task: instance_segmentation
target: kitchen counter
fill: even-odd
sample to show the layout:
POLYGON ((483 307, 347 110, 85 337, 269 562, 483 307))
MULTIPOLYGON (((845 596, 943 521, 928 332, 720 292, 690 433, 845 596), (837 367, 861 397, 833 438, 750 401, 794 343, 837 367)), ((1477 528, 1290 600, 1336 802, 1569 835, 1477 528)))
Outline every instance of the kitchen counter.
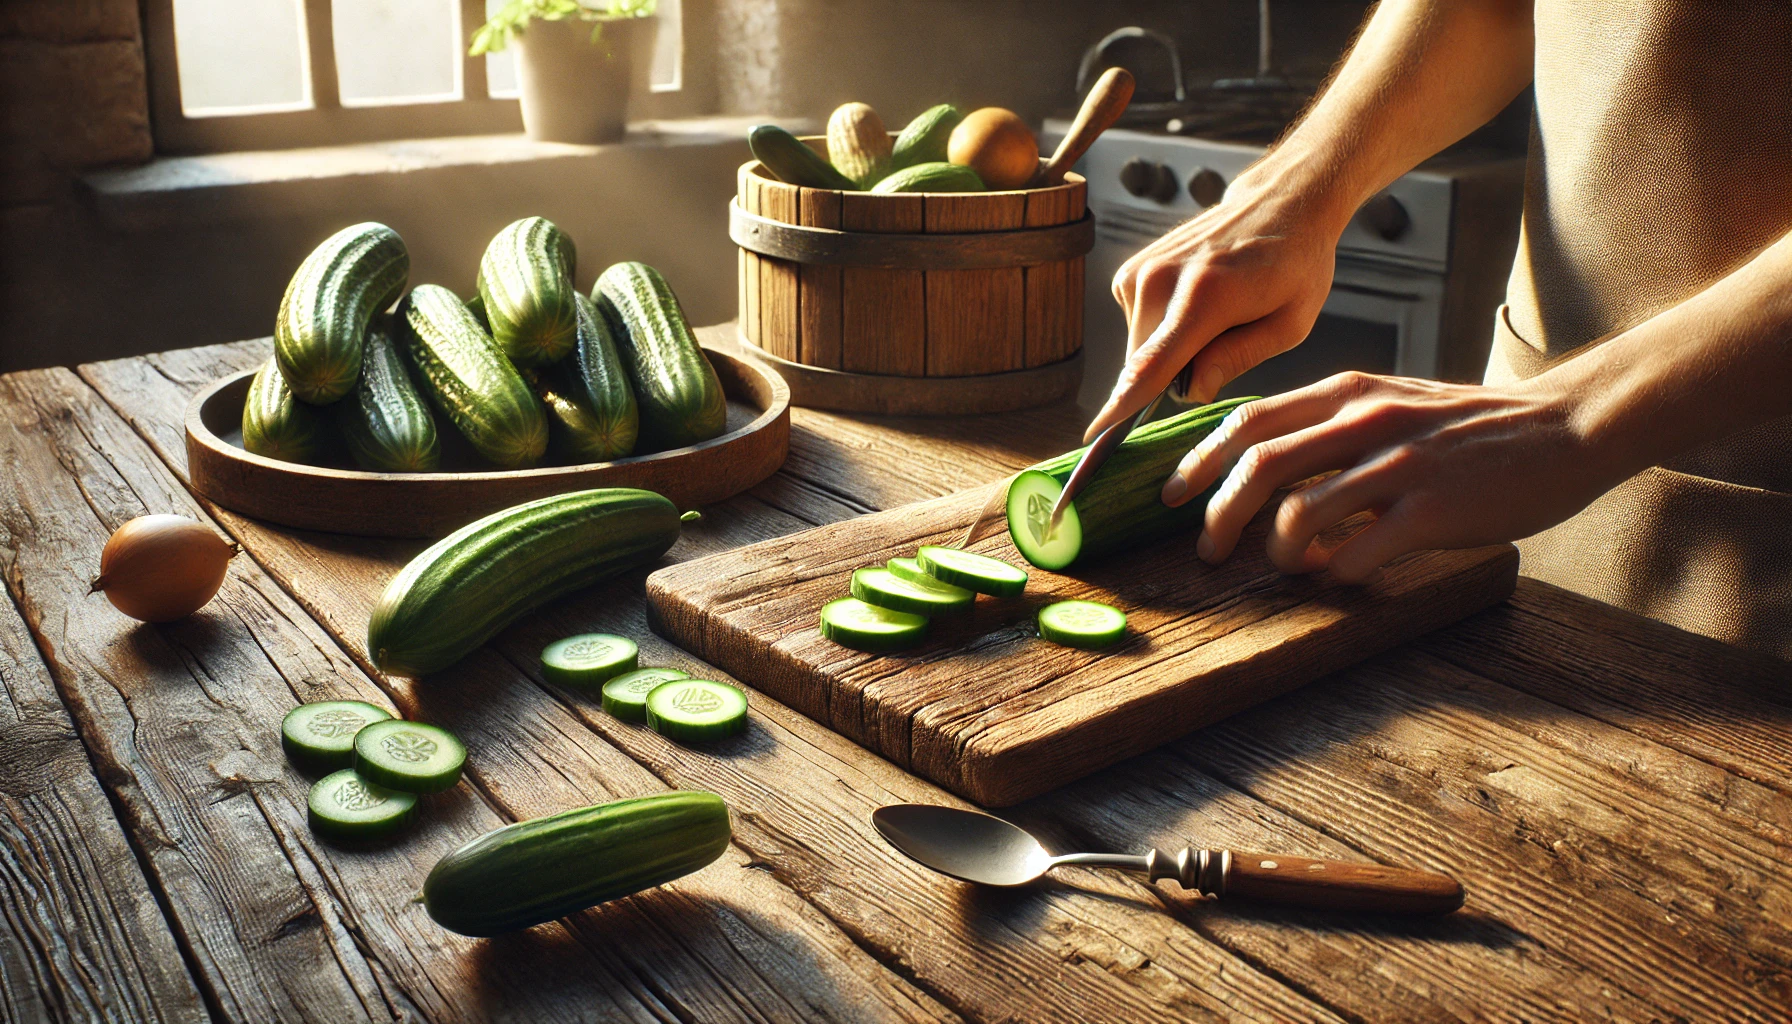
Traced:
MULTIPOLYGON (((456 668, 418 685, 369 673, 363 610, 419 544, 273 528, 199 503, 185 488, 181 413, 194 390, 267 357, 263 340, 0 377, 0 559, 10 597, 0 615, 0 1020, 221 1020, 1094 1021, 1785 1020, 1792 985, 1792 668, 1527 580, 1505 605, 1005 813, 1058 848, 1130 850, 1187 844, 1416 865, 1456 875, 1468 891, 1465 909, 1444 919, 1414 920, 1272 909, 1199 899, 1112 873, 1066 869, 1035 889, 978 891, 899 857, 871 830, 869 812, 888 801, 960 801, 753 691, 749 731, 708 748, 679 747, 541 679, 535 655, 570 622, 638 638, 643 661, 717 675, 646 630, 640 571, 523 622, 456 668), (503 822, 667 788, 712 789, 732 807, 735 843, 716 864, 675 883, 514 936, 476 941, 441 931, 411 898, 436 858, 503 822), (393 844, 361 850, 319 841, 304 824, 307 782, 284 763, 278 721, 295 702, 344 697, 374 700, 452 728, 471 748, 466 779, 393 844), (212 521, 244 546, 214 603, 176 625, 137 625, 85 590, 108 532, 143 512, 176 512, 212 521)), ((677 561, 991 481, 1074 444, 1080 420, 1064 407, 993 417, 905 421, 793 409, 790 460, 772 480, 706 513, 666 557, 677 561)))

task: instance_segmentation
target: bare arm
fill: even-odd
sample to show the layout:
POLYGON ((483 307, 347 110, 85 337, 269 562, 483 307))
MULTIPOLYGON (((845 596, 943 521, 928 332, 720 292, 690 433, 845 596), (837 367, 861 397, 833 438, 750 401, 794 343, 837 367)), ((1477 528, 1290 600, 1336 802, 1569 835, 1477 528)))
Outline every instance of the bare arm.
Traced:
POLYGON ((1143 408, 1192 358, 1197 397, 1208 400, 1231 378, 1300 342, 1312 327, 1331 284, 1333 254, 1338 238, 1359 205, 1416 164, 1486 122, 1518 93, 1531 78, 1533 44, 1530 5, 1526 0, 1385 0, 1372 16, 1332 84, 1292 134, 1232 184, 1222 202, 1129 259, 1116 277, 1113 289, 1129 320, 1129 361, 1107 404, 1089 427, 1088 437, 1143 408))

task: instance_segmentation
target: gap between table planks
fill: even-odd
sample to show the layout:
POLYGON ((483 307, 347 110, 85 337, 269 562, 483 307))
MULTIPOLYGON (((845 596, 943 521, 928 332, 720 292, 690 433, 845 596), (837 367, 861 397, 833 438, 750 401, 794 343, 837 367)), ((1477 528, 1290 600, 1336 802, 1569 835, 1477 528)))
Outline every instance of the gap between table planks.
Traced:
MULTIPOLYGON (((1689 913, 1722 892, 1690 877, 1677 911, 1658 888, 1643 890, 1652 848, 1685 841, 1676 827, 1639 819, 1632 848, 1583 853, 1559 816, 1530 817, 1559 796, 1549 775, 1489 801, 1426 791, 1424 774, 1387 767, 1363 789, 1340 789, 1330 771, 1308 771, 1300 758, 1275 759, 1220 781, 1193 763, 1218 732, 1262 720, 1297 738, 1312 716, 1304 707, 1311 687, 1019 808, 1013 814, 1069 848, 1081 844, 1126 848, 1189 842, 1421 864, 1454 872, 1469 886, 1468 911, 1440 921, 1413 925, 1204 904, 1079 871, 1065 880, 1116 898, 1161 900, 1196 932, 1355 1020, 1687 1018, 1762 1019, 1762 1000, 1784 1002, 1786 951, 1752 957, 1771 969, 1733 974, 1709 957, 1659 962, 1659 980, 1636 982, 1629 945, 1645 948, 1666 913, 1689 913), (1580 906, 1606 904, 1614 884, 1627 890, 1607 934, 1579 935, 1580 906), (1512 858, 1530 858, 1556 875, 1515 893, 1507 871, 1512 858), (1461 857, 1456 829, 1499 857, 1488 865, 1461 857), (1430 820, 1437 807, 1448 813, 1442 831, 1430 820), (1406 810, 1416 791, 1424 811, 1406 810)), ((983 944, 940 946, 921 929, 936 918, 1001 939, 1043 928, 1061 941, 1066 964, 1112 970, 1115 984, 1140 984, 1162 976, 1152 954, 1155 943, 1187 944, 1160 926, 1119 932, 1065 924, 1061 911, 1082 911, 1077 892, 1056 886, 1038 892, 934 897, 887 906, 898 878, 927 894, 940 882, 887 855, 850 815, 888 799, 950 799, 769 700, 756 699, 749 749, 705 753, 670 749, 650 733, 610 720, 580 696, 559 695, 584 723, 674 785, 715 788, 737 808, 737 835, 763 866, 795 885, 881 958, 929 985, 951 980, 953 958, 986 956, 983 944)), ((1745 659, 1729 648, 1524 580, 1513 603, 1436 634, 1418 646, 1451 645, 1466 658, 1478 649, 1460 636, 1487 635, 1492 654, 1562 642, 1599 649, 1562 668, 1539 656, 1534 671, 1547 687, 1623 696, 1627 730, 1669 732, 1661 723, 1691 716, 1678 697, 1683 666, 1697 701, 1727 712, 1745 697, 1776 711, 1761 733, 1792 738, 1787 700, 1769 701, 1768 681, 1784 681, 1784 667, 1745 659), (1576 640, 1589 624, 1600 637, 1576 640)), ((743 517, 745 531, 783 530, 932 496, 989 479, 1050 452, 1026 449, 1062 426, 1053 412, 950 422, 854 419, 798 410, 791 469, 724 508, 743 517)), ((253 357, 235 346, 85 366, 83 370, 165 455, 180 450, 178 422, 165 413, 191 388, 253 357)), ((263 530, 250 550, 279 567, 295 591, 323 590, 391 564, 320 534, 301 539, 263 530)), ((1578 741, 1598 724, 1540 702, 1587 760, 1568 763, 1615 786, 1629 786, 1630 754, 1651 749, 1673 777, 1692 769, 1692 784, 1665 796, 1713 802, 1734 791, 1732 779, 1712 788, 1691 759, 1653 748, 1578 741)), ((573 601, 540 631, 603 628, 641 636, 645 660, 703 667, 642 630, 640 602, 604 593, 573 601)), ((1337 738, 1340 748, 1371 766, 1424 754, 1427 734, 1385 729, 1337 738)), ((1393 653, 1317 687, 1379 688, 1384 667, 1410 660, 1393 653)), ((1763 821, 1787 822, 1787 802, 1771 793, 1748 806, 1763 821)), ((1494 763, 1524 739, 1496 727, 1484 733, 1494 763)), ((1732 906, 1738 931, 1759 926, 1765 910, 1742 899, 1732 906)), ((506 638, 498 644, 527 665, 534 637, 506 638)), ((1756 899, 1783 900, 1784 884, 1756 899)))

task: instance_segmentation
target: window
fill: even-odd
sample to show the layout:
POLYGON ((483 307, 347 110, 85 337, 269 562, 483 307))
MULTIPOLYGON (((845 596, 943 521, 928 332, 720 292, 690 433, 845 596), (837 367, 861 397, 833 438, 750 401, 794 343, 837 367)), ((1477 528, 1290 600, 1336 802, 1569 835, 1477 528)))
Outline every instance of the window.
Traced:
MULTIPOLYGON (((467 57, 469 37, 504 0, 147 0, 146 36, 157 149, 168 153, 301 147, 395 138, 515 132, 521 130, 513 52, 467 57)), ((656 46, 649 75, 652 92, 678 91, 683 81, 683 2, 658 0, 656 46)))

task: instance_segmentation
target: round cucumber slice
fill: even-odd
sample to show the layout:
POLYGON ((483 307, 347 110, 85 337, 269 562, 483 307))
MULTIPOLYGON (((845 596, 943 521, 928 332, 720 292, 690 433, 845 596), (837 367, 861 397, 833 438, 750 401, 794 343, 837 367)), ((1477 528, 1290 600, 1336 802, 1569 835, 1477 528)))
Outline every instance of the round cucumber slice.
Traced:
POLYGON ((909 582, 922 586, 953 587, 952 584, 945 583, 929 574, 916 558, 907 558, 899 557, 888 560, 885 567, 896 576, 909 582))
POLYGON ((281 725, 281 743, 288 757, 295 767, 308 774, 321 775, 352 767, 355 735, 366 725, 393 718, 392 714, 374 705, 358 701, 326 701, 300 705, 286 714, 281 725))
POLYGON ((569 637, 550 644, 542 651, 541 660, 543 675, 553 682, 576 687, 596 686, 618 675, 634 670, 638 664, 638 648, 635 642, 625 637, 599 633, 591 633, 569 637))
POLYGON ((823 606, 820 613, 820 631, 823 636, 846 647, 869 652, 883 652, 903 649, 919 643, 925 635, 929 619, 923 616, 872 605, 856 598, 849 597, 835 600, 823 606))
POLYGON ((621 719, 639 722, 646 721, 645 701, 649 693, 661 684, 674 680, 689 678, 688 673, 672 668, 645 668, 625 673, 608 680, 602 687, 602 705, 605 711, 621 719))
POLYGON ((654 731, 680 742, 701 742, 723 738, 743 731, 747 722, 747 700, 744 692, 736 687, 716 681, 686 678, 662 683, 648 694, 645 704, 647 722, 654 731))
POLYGON ((431 793, 450 789, 458 782, 467 751, 458 739, 446 730, 422 723, 395 719, 373 724, 362 729, 355 739, 355 769, 365 780, 386 788, 412 793, 431 793))
POLYGON ((1025 571, 998 559, 957 549, 937 546, 922 546, 916 559, 927 573, 942 582, 993 596, 1014 596, 1023 592, 1028 577, 1025 571))
POLYGON ((976 597, 972 591, 935 581, 931 584, 919 584, 903 579, 886 568, 871 567, 857 570, 853 573, 851 587, 852 596, 872 605, 923 615, 946 613, 967 609, 976 597))
POLYGON ((1086 649, 1097 649, 1110 646, 1124 638, 1126 630, 1126 616, 1116 608, 1096 602, 1079 600, 1068 600, 1047 605, 1038 612, 1038 623, 1041 635, 1046 639, 1061 645, 1086 649))
POLYGON ((312 785, 308 798, 308 822, 315 833, 332 838, 352 840, 371 840, 386 837, 404 828, 415 818, 418 800, 416 794, 388 789, 370 782, 352 769, 343 769, 325 776, 312 785))
POLYGON ((1028 470, 1018 475, 1007 491, 1007 518, 1011 540, 1022 555, 1034 566, 1050 571, 1065 568, 1075 561, 1082 547, 1082 531, 1074 502, 1064 510, 1056 529, 1049 531, 1051 511, 1062 490, 1062 484, 1052 476, 1036 470, 1028 470))

